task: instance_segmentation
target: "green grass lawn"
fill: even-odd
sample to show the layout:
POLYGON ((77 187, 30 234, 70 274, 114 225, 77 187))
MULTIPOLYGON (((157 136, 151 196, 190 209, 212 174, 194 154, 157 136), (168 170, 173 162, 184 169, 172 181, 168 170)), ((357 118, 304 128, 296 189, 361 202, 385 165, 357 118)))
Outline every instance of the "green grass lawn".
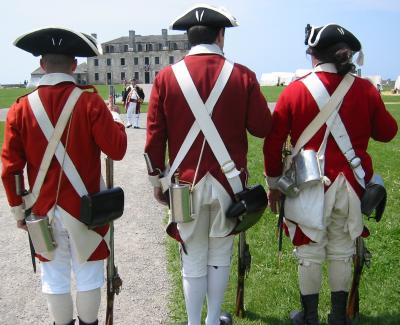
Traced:
MULTIPOLYGON (((397 164, 400 156, 400 134, 392 142, 385 144, 370 141, 369 151, 374 159, 374 167, 376 172, 382 175, 385 181, 389 197, 387 207, 382 221, 378 224, 374 221, 365 221, 371 232, 371 236, 366 242, 373 255, 372 266, 364 271, 360 288, 360 305, 361 319, 355 324, 400 324, 400 277, 399 258, 400 236, 400 220, 398 216, 400 209, 400 172, 397 164)), ((289 324, 288 315, 291 310, 300 308, 297 275, 297 266, 296 261, 292 254, 293 247, 288 238, 284 239, 283 249, 284 253, 280 263, 277 258, 277 240, 275 234, 277 217, 268 211, 257 225, 248 231, 247 239, 250 244, 252 259, 251 271, 245 285, 245 307, 247 311, 245 318, 239 319, 235 317, 233 322, 237 325, 264 324, 278 325, 289 324)), ((180 270, 180 261, 176 243, 168 237, 167 242, 168 268, 172 275, 173 289, 170 295, 169 307, 170 311, 170 324, 175 324, 186 319, 181 283, 180 270)), ((262 141, 252 137, 249 142, 249 169, 252 176, 250 182, 264 184, 263 173, 262 141)), ((236 246, 229 285, 226 295, 223 310, 233 313, 235 308, 237 272, 236 246)), ((330 295, 325 272, 320 301, 320 317, 323 323, 327 323, 327 316, 330 306, 330 295)), ((395 105, 387 105, 399 124, 400 120, 400 103, 395 105)))

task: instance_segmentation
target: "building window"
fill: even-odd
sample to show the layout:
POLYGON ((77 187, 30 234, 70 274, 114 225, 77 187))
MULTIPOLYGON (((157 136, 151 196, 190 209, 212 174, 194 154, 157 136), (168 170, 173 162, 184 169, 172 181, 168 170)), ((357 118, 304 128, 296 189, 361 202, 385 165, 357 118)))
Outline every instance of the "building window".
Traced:
POLYGON ((138 44, 137 50, 138 52, 142 52, 143 51, 143 47, 142 44, 138 44))
POLYGON ((128 46, 126 43, 124 46, 124 52, 128 52, 128 46))
POLYGON ((112 77, 111 72, 107 73, 106 76, 107 84, 111 84, 112 82, 112 77))
POLYGON ((98 66, 99 64, 99 60, 98 59, 94 59, 94 66, 98 66))
POLYGON ((135 78, 138 82, 139 80, 139 72, 134 72, 134 80, 135 78))
POLYGON ((174 56, 169 56, 169 64, 173 64, 174 62, 174 56))
POLYGON ((114 46, 110 45, 109 48, 110 53, 113 53, 114 51, 114 46))
POLYGON ((163 46, 160 42, 158 45, 158 51, 159 51, 163 50, 163 46))
POLYGON ((125 58, 121 58, 120 61, 121 65, 124 66, 125 64, 125 58))
POLYGON ((153 45, 151 44, 146 44, 146 51, 153 51, 153 45))
POLYGON ((177 43, 170 43, 170 50, 178 50, 178 46, 177 43))
POLYGON ((107 66, 111 66, 111 59, 109 58, 107 58, 106 61, 107 66))
POLYGON ((125 72, 121 72, 121 81, 125 80, 125 72))
POLYGON ((134 57, 134 65, 138 65, 138 57, 134 57))
POLYGON ((158 57, 156 57, 154 58, 155 62, 156 65, 160 64, 160 58, 158 57))
POLYGON ((99 74, 97 73, 95 73, 94 76, 95 81, 98 81, 99 79, 99 74))
POLYGON ((149 57, 145 57, 144 63, 145 65, 149 65, 150 64, 149 60, 150 62, 149 57))

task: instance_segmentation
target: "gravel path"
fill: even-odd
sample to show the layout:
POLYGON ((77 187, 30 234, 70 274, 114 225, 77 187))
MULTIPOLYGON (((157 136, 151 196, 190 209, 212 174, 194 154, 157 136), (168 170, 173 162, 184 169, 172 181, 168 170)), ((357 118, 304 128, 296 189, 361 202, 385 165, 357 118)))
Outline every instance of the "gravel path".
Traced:
MULTIPOLYGON (((115 223, 115 258, 123 284, 121 293, 115 298, 114 313, 114 324, 141 325, 166 324, 168 320, 167 307, 167 296, 170 286, 166 267, 164 226, 163 222, 164 210, 160 205, 156 204, 152 196, 152 189, 148 183, 146 175, 146 169, 142 153, 145 139, 145 113, 140 118, 142 129, 127 129, 128 139, 128 148, 127 153, 123 161, 114 163, 115 173, 114 184, 123 187, 125 194, 125 215, 115 223)), ((29 254, 27 234, 16 228, 15 221, 11 218, 3 187, 0 184, 0 218, 2 225, 0 232, 0 272, 3 278, 0 285, 0 324, 14 325, 31 324, 50 324, 45 298, 41 293, 40 282, 40 273, 33 274, 29 254)), ((104 324, 106 300, 104 286, 101 308, 99 315, 100 324, 104 324)))

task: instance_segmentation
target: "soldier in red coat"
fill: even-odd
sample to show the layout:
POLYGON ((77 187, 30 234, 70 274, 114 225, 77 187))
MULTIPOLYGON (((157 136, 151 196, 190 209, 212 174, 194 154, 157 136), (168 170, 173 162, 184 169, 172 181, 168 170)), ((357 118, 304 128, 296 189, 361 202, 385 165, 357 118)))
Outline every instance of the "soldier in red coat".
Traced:
POLYGON ((314 72, 290 84, 281 94, 273 114, 273 130, 265 141, 264 152, 266 158, 265 167, 269 189, 268 195, 272 210, 276 212, 281 193, 278 189, 280 178, 284 171, 281 159, 283 145, 289 135, 291 143, 295 148, 300 138, 304 138, 306 128, 326 106, 334 92, 348 81, 348 87, 334 111, 320 128, 309 134, 309 140, 302 145, 297 157, 312 152, 319 162, 321 178, 315 185, 301 189, 296 197, 285 196, 285 221, 288 232, 296 248, 295 253, 299 261, 298 272, 303 311, 291 314, 293 324, 318 324, 318 301, 321 284, 321 266, 327 260, 332 303, 329 324, 346 324, 345 311, 350 283, 352 258, 355 248, 355 239, 363 234, 363 226, 360 200, 374 173, 371 158, 367 151, 369 139, 384 142, 390 141, 397 134, 397 123, 386 109, 380 95, 372 84, 368 81, 350 74, 355 67, 352 62, 353 53, 360 52, 356 62, 361 64, 362 55, 360 42, 353 34, 339 25, 331 24, 316 28, 307 25, 306 36, 307 53, 311 55, 314 72))
POLYGON ((223 52, 225 28, 237 26, 236 19, 227 11, 207 5, 199 5, 191 8, 172 23, 172 29, 187 31, 191 48, 187 56, 181 61, 160 71, 154 81, 149 106, 147 121, 147 138, 145 150, 149 158, 150 180, 154 187, 155 198, 160 202, 166 204, 164 192, 171 183, 171 178, 176 171, 179 176, 179 184, 189 184, 192 200, 191 222, 182 223, 171 223, 166 231, 182 244, 182 266, 183 286, 189 325, 199 325, 201 321, 201 312, 204 301, 207 296, 207 313, 206 324, 213 325, 220 324, 220 310, 230 271, 233 236, 230 235, 237 222, 226 218, 225 213, 232 201, 233 188, 231 184, 234 178, 241 188, 247 177, 247 131, 256 137, 264 138, 270 130, 271 118, 266 102, 254 73, 244 66, 232 63, 226 59, 223 52), (198 126, 196 114, 206 109, 210 115, 206 114, 207 125, 212 129, 216 128, 223 143, 220 151, 213 149, 218 136, 205 138, 203 128, 198 126), (220 153, 226 149, 230 157, 228 161, 220 162, 220 153), (166 169, 165 159, 167 144, 169 156, 170 169, 166 169), (162 190, 160 176, 164 186, 162 190))
POLYGON ((104 260, 109 254, 108 246, 109 232, 108 225, 91 230, 79 220, 80 212, 80 197, 86 194, 99 192, 104 183, 101 177, 101 151, 114 160, 122 160, 128 144, 124 126, 117 112, 110 111, 93 86, 77 86, 72 74, 77 65, 76 56, 86 57, 99 55, 95 40, 87 35, 64 28, 44 28, 21 36, 14 42, 16 46, 37 56, 42 55, 40 64, 45 72, 36 89, 30 94, 21 97, 10 107, 5 125, 5 136, 2 153, 2 179, 10 206, 17 223, 17 227, 26 229, 23 211, 31 208, 31 215, 49 217, 56 245, 54 250, 41 252, 38 258, 42 261, 41 266, 42 290, 47 299, 49 310, 55 324, 74 324, 71 291, 71 267, 75 277, 77 288, 76 306, 80 324, 98 324, 97 317, 101 297, 100 289, 104 281, 104 260), (29 194, 23 197, 17 195, 14 175, 23 173, 25 166, 28 178, 29 194), (54 155, 47 154, 48 145, 64 116, 68 119, 54 155), (49 161, 48 169, 41 171, 45 160, 49 161), (63 114, 67 108, 73 110, 69 115, 63 114))

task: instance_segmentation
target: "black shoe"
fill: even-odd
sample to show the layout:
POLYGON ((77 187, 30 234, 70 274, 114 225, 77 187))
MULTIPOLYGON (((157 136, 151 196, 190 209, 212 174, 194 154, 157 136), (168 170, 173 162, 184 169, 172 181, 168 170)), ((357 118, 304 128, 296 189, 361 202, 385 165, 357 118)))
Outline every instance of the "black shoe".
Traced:
POLYGON ((232 325, 233 323, 233 322, 231 314, 225 312, 223 313, 222 313, 219 319, 220 321, 220 325, 232 325))
POLYGON ((319 325, 318 314, 318 306, 319 294, 313 294, 309 295, 300 295, 302 307, 302 311, 292 311, 290 314, 290 318, 292 322, 292 325, 319 325))
POLYGON ((132 127, 131 123, 130 125, 127 125, 126 128, 128 128, 132 127))
POLYGON ((97 321, 91 323, 87 323, 83 321, 78 317, 79 321, 79 325, 98 325, 98 320, 95 320, 97 321))
MULTIPOLYGON (((74 325, 75 323, 75 319, 72 319, 74 320, 70 320, 72 321, 65 325, 74 325)), ((55 325, 55 322, 53 322, 53 325, 55 325)))

